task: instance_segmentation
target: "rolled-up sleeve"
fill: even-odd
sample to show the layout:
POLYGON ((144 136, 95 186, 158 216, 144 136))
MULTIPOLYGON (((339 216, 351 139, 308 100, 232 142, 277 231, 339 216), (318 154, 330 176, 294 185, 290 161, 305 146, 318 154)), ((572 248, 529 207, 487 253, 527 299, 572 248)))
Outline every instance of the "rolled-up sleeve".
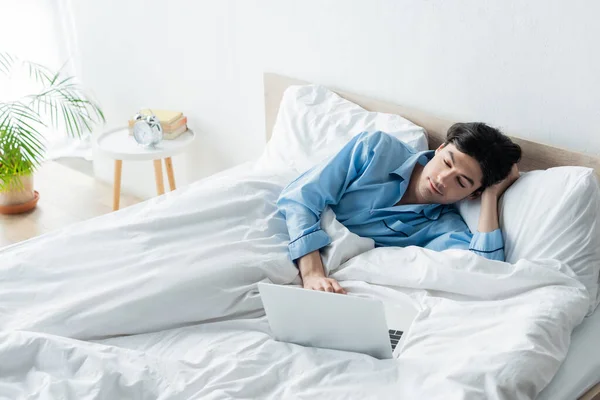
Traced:
POLYGON ((291 259, 295 260, 311 252, 322 248, 328 245, 331 241, 329 236, 321 228, 298 238, 290 242, 288 247, 291 259))
POLYGON ((504 242, 501 229, 483 233, 478 231, 472 234, 467 225, 455 209, 450 209, 452 210, 434 223, 440 233, 435 239, 428 243, 425 247, 433 250, 440 251, 447 249, 462 249, 467 250, 491 260, 505 261, 504 242))
POLYGON ((505 261, 504 244, 502 233, 500 229, 489 232, 475 232, 470 242, 469 250, 475 253, 483 256, 489 259, 503 261, 505 261))
POLYGON ((357 135, 349 142, 332 158, 321 163, 302 174, 282 191, 277 202, 278 209, 285 217, 290 238, 289 251, 291 259, 295 260, 330 243, 330 238, 320 227, 321 214, 327 205, 337 204, 350 184, 365 170, 371 160, 372 156, 369 150, 378 145, 385 134, 381 132, 368 133, 364 132, 357 135))

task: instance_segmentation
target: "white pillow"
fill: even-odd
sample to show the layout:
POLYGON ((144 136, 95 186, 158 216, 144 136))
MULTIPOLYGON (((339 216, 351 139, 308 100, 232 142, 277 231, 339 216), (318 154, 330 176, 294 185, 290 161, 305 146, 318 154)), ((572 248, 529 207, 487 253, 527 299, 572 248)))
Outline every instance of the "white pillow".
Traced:
POLYGON ((290 168, 298 173, 303 172, 325 159, 335 154, 356 135, 365 131, 383 131, 396 137, 419 151, 428 150, 427 136, 424 129, 398 115, 367 111, 356 104, 341 97, 323 86, 317 85, 304 85, 302 86, 291 86, 284 92, 271 138, 258 162, 258 167, 290 168))
MULTIPOLYGON (((599 286, 600 260, 600 189, 593 169, 581 167, 558 167, 545 170, 538 170, 525 173, 505 192, 499 204, 500 223, 505 241, 506 262, 514 263, 520 259, 535 259, 550 258, 559 260, 569 265, 589 291, 590 297, 589 315, 594 311, 600 300, 599 286)), ((477 229, 481 201, 464 200, 457 205, 459 210, 472 232, 477 229)))

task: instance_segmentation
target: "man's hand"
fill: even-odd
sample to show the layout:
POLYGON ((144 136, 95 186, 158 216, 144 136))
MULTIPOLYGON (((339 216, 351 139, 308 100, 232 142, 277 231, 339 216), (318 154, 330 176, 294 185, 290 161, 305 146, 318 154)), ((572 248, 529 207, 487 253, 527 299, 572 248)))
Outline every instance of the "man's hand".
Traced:
POLYGON ((345 294, 347 293, 339 284, 335 279, 323 277, 324 276, 307 276, 302 278, 303 282, 303 287, 306 289, 316 290, 334 293, 345 294))
POLYGON ((483 196, 491 195, 497 199, 501 197, 504 192, 519 178, 519 170, 517 164, 513 164, 512 168, 508 176, 503 180, 498 183, 487 188, 483 191, 483 196))
POLYGON ((324 269, 319 250, 316 250, 298 259, 297 262, 303 283, 303 287, 306 289, 317 290, 335 293, 346 294, 346 292, 335 279, 325 277, 324 269))

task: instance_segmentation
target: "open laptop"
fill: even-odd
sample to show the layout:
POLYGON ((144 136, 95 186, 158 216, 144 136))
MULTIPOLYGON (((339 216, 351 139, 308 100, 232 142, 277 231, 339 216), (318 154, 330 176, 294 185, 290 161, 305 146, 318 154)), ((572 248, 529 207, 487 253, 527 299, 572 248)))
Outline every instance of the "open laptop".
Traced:
POLYGON ((364 353, 380 359, 390 359, 396 356, 403 345, 403 333, 407 331, 417 313, 416 308, 407 302, 406 306, 385 308, 381 301, 348 294, 344 295, 305 289, 297 287, 272 284, 260 282, 258 287, 270 326, 276 340, 308 346, 364 353))

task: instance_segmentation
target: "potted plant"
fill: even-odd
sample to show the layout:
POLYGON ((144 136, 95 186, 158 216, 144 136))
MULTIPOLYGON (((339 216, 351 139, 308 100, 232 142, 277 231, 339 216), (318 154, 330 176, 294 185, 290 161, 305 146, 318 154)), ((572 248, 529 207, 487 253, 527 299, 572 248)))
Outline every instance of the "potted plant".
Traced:
POLYGON ((62 68, 55 72, 39 64, 20 60, 15 56, 5 53, 0 53, 0 73, 10 80, 23 73, 36 85, 36 89, 30 94, 8 101, 0 101, 0 213, 17 213, 32 209, 37 203, 39 195, 33 188, 33 174, 44 160, 46 145, 44 134, 50 127, 64 132, 71 137, 80 138, 91 130, 92 125, 106 121, 99 106, 88 97, 73 77, 65 75, 62 68))

